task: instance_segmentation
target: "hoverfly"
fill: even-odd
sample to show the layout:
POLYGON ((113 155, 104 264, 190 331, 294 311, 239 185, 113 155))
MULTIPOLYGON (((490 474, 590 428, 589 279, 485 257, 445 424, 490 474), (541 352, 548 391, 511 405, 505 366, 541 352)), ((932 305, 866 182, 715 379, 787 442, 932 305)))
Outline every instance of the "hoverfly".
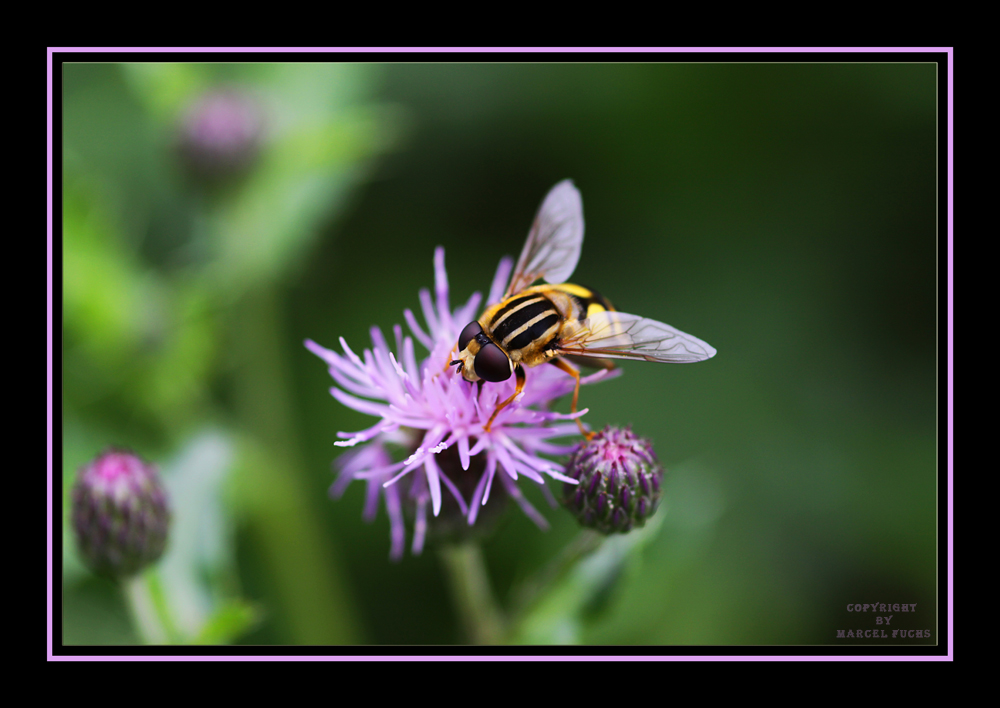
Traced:
MULTIPOLYGON (((569 179, 554 186, 540 207, 503 297, 461 331, 458 341, 458 358, 449 362, 468 382, 500 382, 516 376, 516 392, 497 406, 483 431, 487 432, 500 411, 515 400, 524 388, 526 377, 524 368, 550 362, 576 379, 571 411, 576 414, 580 384, 580 372, 562 357, 601 359, 596 365, 614 366, 608 359, 639 359, 658 362, 688 363, 710 359, 717 351, 704 341, 658 321, 616 311, 608 300, 591 289, 564 282, 572 275, 580 256, 584 232, 581 195, 569 179), (531 285, 541 278, 548 284, 531 285)), ((595 434, 587 432, 578 417, 577 424, 588 439, 595 434)))

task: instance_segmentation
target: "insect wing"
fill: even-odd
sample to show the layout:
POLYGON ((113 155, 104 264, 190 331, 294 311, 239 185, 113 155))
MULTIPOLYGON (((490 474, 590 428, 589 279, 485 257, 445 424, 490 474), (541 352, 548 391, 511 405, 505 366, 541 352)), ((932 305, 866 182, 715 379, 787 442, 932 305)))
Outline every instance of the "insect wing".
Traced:
POLYGON ((564 180, 553 187, 544 200, 536 216, 525 245, 521 253, 503 299, 528 287, 535 281, 541 278, 551 283, 562 283, 570 278, 580 258, 584 229, 581 195, 571 180, 564 180))
POLYGON ((561 354, 599 358, 643 359, 649 361, 677 363, 688 363, 706 360, 714 356, 717 351, 704 341, 661 322, 643 317, 615 311, 606 311, 594 314, 582 322, 579 331, 569 334, 559 345, 558 349, 561 354))

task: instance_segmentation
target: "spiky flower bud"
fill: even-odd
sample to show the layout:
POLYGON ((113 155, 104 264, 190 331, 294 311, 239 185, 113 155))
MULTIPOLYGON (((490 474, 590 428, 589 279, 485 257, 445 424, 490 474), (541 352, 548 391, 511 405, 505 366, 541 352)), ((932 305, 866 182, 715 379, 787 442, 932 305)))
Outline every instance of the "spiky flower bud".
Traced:
POLYGON ((109 449, 80 469, 72 494, 72 523, 81 555, 94 572, 115 577, 124 577, 134 574, 160 557, 165 547, 170 517, 167 495, 155 467, 128 450, 109 449))
POLYGON ((195 172, 206 178, 219 178, 242 172, 253 162, 259 152, 263 130, 262 110, 258 102, 250 95, 235 89, 217 89, 206 93, 191 105, 182 117, 179 127, 179 148, 182 155, 195 172))
POLYGON ((582 526, 593 528, 605 534, 624 533, 641 526, 654 514, 661 497, 661 483, 663 470, 648 439, 637 437, 630 428, 621 429, 608 426, 591 439, 584 442, 573 452, 566 468, 566 475, 580 481, 578 485, 564 484, 564 502, 582 526))

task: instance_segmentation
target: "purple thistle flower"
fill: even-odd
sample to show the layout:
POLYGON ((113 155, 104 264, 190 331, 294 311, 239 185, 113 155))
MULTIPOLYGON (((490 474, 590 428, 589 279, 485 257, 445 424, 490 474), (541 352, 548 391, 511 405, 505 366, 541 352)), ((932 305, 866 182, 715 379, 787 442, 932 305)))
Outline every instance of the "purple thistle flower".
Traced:
MULTIPOLYGON (((380 495, 384 498, 391 528, 391 558, 401 559, 405 542, 404 508, 414 509, 413 554, 421 553, 428 530, 428 502, 435 518, 441 511, 443 493, 451 494, 470 527, 490 497, 492 486, 498 479, 504 490, 540 528, 548 528, 545 519, 524 497, 515 482, 522 476, 542 486, 553 504, 542 475, 573 485, 577 482, 561 473, 561 466, 540 455, 567 455, 574 447, 555 444, 550 439, 578 434, 576 423, 569 421, 586 413, 585 409, 572 416, 549 411, 550 403, 573 390, 574 380, 554 367, 540 366, 531 370, 520 398, 500 412, 487 434, 484 429, 497 404, 513 394, 516 382, 484 383, 481 391, 445 365, 451 360, 461 328, 474 319, 482 296, 476 292, 462 307, 451 310, 443 247, 435 250, 435 294, 423 288, 418 295, 428 330, 424 331, 409 308, 403 314, 413 336, 405 336, 400 325, 394 326, 395 354, 377 326, 371 329, 372 348, 357 355, 341 337, 342 355, 306 339, 306 347, 329 364, 329 371, 337 385, 331 388, 332 395, 347 407, 380 418, 374 426, 356 433, 339 433, 337 446, 354 448, 336 459, 340 474, 330 490, 338 498, 353 479, 366 479, 367 489, 364 517, 370 521, 376 515, 380 495), (453 475, 465 473, 474 474, 481 469, 470 500, 466 501, 461 493, 453 475), (457 450, 459 466, 440 464, 443 450, 457 450), (393 443, 411 452, 407 458, 395 461, 388 450, 393 443), (413 337, 428 350, 429 355, 417 364, 413 337), (472 464, 477 456, 484 456, 485 464, 472 464)), ((500 301, 513 261, 506 257, 499 265, 489 294, 489 302, 500 301)), ((617 375, 617 371, 602 370, 581 380, 588 383, 617 375)))

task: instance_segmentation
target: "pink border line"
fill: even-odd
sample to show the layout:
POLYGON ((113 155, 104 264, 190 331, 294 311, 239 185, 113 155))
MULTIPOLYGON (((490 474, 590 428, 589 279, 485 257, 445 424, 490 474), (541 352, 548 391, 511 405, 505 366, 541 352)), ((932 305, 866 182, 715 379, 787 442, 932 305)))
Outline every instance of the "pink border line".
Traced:
POLYGON ((465 655, 445 656, 406 656, 361 656, 357 655, 305 656, 176 656, 166 655, 161 656, 65 656, 49 657, 55 661, 142 661, 166 659, 180 661, 315 661, 360 661, 367 662, 382 661, 386 662, 407 661, 507 661, 518 662, 565 661, 633 662, 644 661, 658 662, 671 661, 754 661, 759 662, 778 661, 782 662, 791 661, 813 662, 820 661, 898 661, 902 660, 923 661, 948 661, 951 657, 937 656, 736 656, 584 656, 564 655, 507 656, 503 655, 487 656, 469 656, 465 655))
POLYGON ((253 52, 276 53, 478 53, 501 53, 514 54, 537 53, 566 54, 575 53, 790 53, 867 53, 946 52, 951 56, 952 48, 944 47, 709 47, 387 47, 177 47, 54 47, 49 49, 50 57, 52 52, 159 52, 238 53, 253 52))
POLYGON ((49 47, 47 53, 47 467, 48 474, 47 545, 47 656, 50 661, 152 661, 159 660, 190 661, 613 661, 952 661, 954 652, 954 572, 953 403, 954 318, 953 261, 953 133, 954 49, 950 47, 678 47, 419 47, 296 47, 274 48, 243 47, 49 47), (52 510, 53 448, 53 336, 53 289, 52 270, 53 248, 53 196, 52 87, 53 53, 88 53, 111 52, 154 53, 331 53, 504 53, 513 55, 531 53, 569 54, 574 53, 842 53, 846 54, 869 53, 944 52, 948 57, 947 113, 948 117, 947 148, 947 242, 948 308, 947 337, 948 364, 947 371, 948 509, 947 573, 948 601, 948 654, 943 656, 874 655, 870 656, 602 656, 547 655, 529 656, 375 656, 353 655, 305 656, 173 656, 168 654, 143 656, 99 656, 53 655, 53 514, 52 510))
POLYGON ((954 653, 954 492, 954 426, 954 380, 953 376, 954 358, 954 210, 953 192, 954 178, 953 172, 954 96, 954 51, 949 47, 947 107, 948 122, 947 145, 947 172, 948 176, 947 195, 948 212, 947 219, 947 273, 948 313, 947 336, 948 365, 947 370, 947 429, 948 451, 947 459, 948 489, 948 564, 947 571, 948 605, 947 609, 949 628, 948 637, 949 659, 954 653))
POLYGON ((53 598, 53 540, 52 536, 53 520, 53 454, 52 419, 53 383, 52 379, 53 363, 53 317, 53 282, 52 278, 53 238, 52 204, 53 186, 52 181, 53 171, 52 122, 53 101, 52 96, 52 50, 49 50, 47 64, 47 272, 47 379, 46 383, 47 397, 47 522, 46 530, 48 555, 47 566, 47 649, 49 660, 54 659, 52 642, 53 634, 52 614, 53 598))

